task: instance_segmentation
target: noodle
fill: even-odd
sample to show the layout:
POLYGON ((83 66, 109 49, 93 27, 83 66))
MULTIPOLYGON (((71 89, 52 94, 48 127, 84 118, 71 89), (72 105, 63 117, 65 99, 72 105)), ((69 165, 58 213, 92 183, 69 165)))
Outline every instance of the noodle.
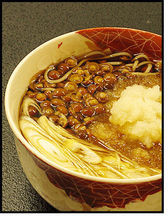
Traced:
POLYGON ((120 179, 131 178, 140 178, 155 175, 162 171, 154 166, 149 167, 129 158, 128 154, 123 154, 124 150, 116 149, 117 141, 123 138, 116 139, 123 134, 118 133, 114 139, 110 137, 114 142, 111 146, 107 140, 109 137, 108 129, 104 132, 102 129, 98 137, 92 133, 94 125, 96 134, 100 131, 96 126, 99 120, 103 120, 103 126, 105 126, 109 116, 108 109, 106 103, 110 103, 108 94, 114 90, 113 99, 115 100, 119 99, 120 94, 115 93, 115 85, 119 84, 119 88, 122 88, 122 83, 131 79, 150 77, 160 77, 161 73, 158 67, 162 66, 160 62, 150 61, 147 55, 143 54, 139 54, 133 55, 126 52, 119 52, 108 55, 101 51, 92 51, 82 57, 78 58, 73 57, 65 59, 62 63, 51 65, 42 72, 36 73, 31 80, 28 90, 23 99, 21 105, 19 122, 20 128, 27 141, 42 154, 57 164, 70 170, 92 176, 120 179), (61 73, 59 78, 53 74, 61 73))

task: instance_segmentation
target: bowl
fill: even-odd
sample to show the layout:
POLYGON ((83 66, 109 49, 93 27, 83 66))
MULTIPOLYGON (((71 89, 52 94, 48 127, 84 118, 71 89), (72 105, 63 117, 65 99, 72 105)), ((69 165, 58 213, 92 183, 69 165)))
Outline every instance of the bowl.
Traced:
POLYGON ((16 146, 19 158, 24 171, 28 179, 34 188, 47 202, 60 211, 149 211, 162 211, 161 197, 162 193, 162 179, 160 174, 158 175, 137 179, 109 179, 90 176, 71 171, 58 165, 51 161, 41 154, 26 141, 19 128, 18 119, 21 100, 32 76, 37 72, 46 68, 49 64, 58 62, 72 55, 79 56, 94 50, 102 50, 109 49, 113 52, 118 51, 124 51, 135 54, 142 52, 146 54, 151 58, 156 60, 161 59, 162 39, 160 35, 140 30, 126 28, 108 27, 100 27, 80 30, 65 34, 48 41, 35 49, 31 52, 17 65, 10 78, 6 89, 5 100, 5 107, 7 119, 14 134, 16 146))

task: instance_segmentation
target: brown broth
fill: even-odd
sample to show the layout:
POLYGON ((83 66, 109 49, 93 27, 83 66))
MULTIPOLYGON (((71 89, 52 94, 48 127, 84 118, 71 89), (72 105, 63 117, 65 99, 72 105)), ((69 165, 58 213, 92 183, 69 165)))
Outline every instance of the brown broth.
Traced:
MULTIPOLYGON (((148 167, 161 169, 162 149, 161 143, 154 143, 152 148, 148 149, 139 141, 133 140, 126 135, 122 134, 119 126, 114 125, 109 122, 109 111, 113 105, 113 102, 119 99, 121 93, 127 86, 131 86, 135 84, 150 87, 157 85, 161 86, 161 74, 146 76, 140 76, 128 74, 121 74, 118 66, 113 66, 113 70, 110 74, 110 81, 106 82, 104 77, 108 78, 107 72, 101 72, 98 66, 108 61, 103 61, 95 60, 87 63, 78 68, 78 73, 74 71, 69 77, 62 82, 50 84, 44 78, 44 74, 45 70, 35 75, 31 81, 27 92, 25 96, 32 98, 41 106, 44 115, 45 115, 56 124, 59 124, 67 130, 72 132, 79 137, 87 140, 93 142, 100 140, 106 145, 115 149, 132 160, 143 166, 148 166, 148 167), (80 70, 83 71, 88 70, 90 74, 90 78, 81 74, 82 78, 73 76, 77 73, 79 77, 80 70), (65 123, 59 122, 59 116, 55 113, 59 111, 66 118, 65 123), (101 92, 107 96, 108 100, 103 101, 99 94, 101 92), (56 91, 44 91, 43 88, 51 88, 56 91), (66 85, 70 82, 75 84, 73 84, 71 88, 66 85), (66 89, 72 89, 73 85, 77 87, 72 91, 66 89), (94 136, 98 139, 91 138, 91 136, 94 136), (95 65, 91 67, 91 62, 95 65)), ((53 79, 59 79, 69 71, 72 67, 68 66, 67 57, 66 61, 54 66, 55 70, 50 72, 50 77, 53 79)), ((31 108, 29 113, 32 118, 36 119, 40 115, 35 112, 35 109, 31 108)), ((152 71, 155 72, 161 71, 156 68, 152 67, 152 71)), ((69 64, 73 65, 73 60, 70 60, 69 64)), ((125 64, 131 62, 126 59, 125 64)), ((137 71, 144 71, 144 66, 143 69, 137 71)), ((117 60, 116 57, 113 61, 117 60)))

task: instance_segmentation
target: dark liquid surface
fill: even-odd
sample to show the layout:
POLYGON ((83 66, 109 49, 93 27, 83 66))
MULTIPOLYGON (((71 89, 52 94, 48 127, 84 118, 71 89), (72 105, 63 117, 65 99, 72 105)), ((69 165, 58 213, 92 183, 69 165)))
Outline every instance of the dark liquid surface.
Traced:
MULTIPOLYGON (((161 169, 162 149, 161 143, 153 143, 153 146, 148 150, 140 141, 134 140, 121 132, 119 126, 114 125, 109 122, 110 110, 113 105, 113 102, 119 99, 121 93, 127 86, 131 86, 135 84, 145 86, 150 88, 158 84, 161 89, 161 74, 155 74, 148 76, 143 75, 143 76, 132 75, 130 72, 122 73, 120 66, 112 65, 104 67, 104 64, 110 60, 95 60, 86 62, 79 67, 74 66, 80 62, 74 58, 68 62, 67 60, 53 66, 51 71, 48 71, 48 78, 51 80, 57 80, 64 76, 66 73, 75 67, 74 69, 67 79, 59 83, 49 83, 45 78, 45 74, 46 70, 40 72, 35 75, 31 81, 25 96, 34 99, 41 108, 42 114, 46 116, 56 124, 60 125, 75 135, 88 141, 93 141, 92 135, 97 138, 97 144, 99 140, 106 145, 111 147, 122 153, 122 154, 144 166, 161 169)), ((30 106, 29 109, 29 116, 36 120, 40 115, 34 107, 30 106)), ((127 59, 123 55, 123 57, 111 59, 110 62, 121 61, 123 66, 131 61, 127 59)), ((157 65, 153 65, 151 71, 155 73, 161 72, 157 65)), ((142 65, 142 67, 137 69, 138 72, 144 72, 148 65, 142 65)))

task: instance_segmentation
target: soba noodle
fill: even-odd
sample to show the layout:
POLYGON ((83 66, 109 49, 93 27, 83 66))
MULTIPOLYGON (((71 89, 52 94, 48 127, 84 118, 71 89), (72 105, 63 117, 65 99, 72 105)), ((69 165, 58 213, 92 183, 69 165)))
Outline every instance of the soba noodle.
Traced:
MULTIPOLYGON (((99 113, 90 113, 94 106, 99 106, 103 112, 105 107, 103 99, 103 95, 105 101, 106 96, 103 93, 102 87, 97 82, 101 81, 102 75, 96 78, 96 74, 100 72, 106 74, 110 70, 108 77, 114 76, 114 83, 118 80, 123 80, 123 77, 133 77, 160 76, 161 65, 160 61, 150 61, 147 55, 143 54, 132 55, 126 52, 121 52, 108 55, 100 51, 95 51, 86 55, 82 58, 78 59, 72 57, 70 61, 65 61, 73 64, 74 59, 76 63, 70 68, 65 65, 61 66, 68 68, 63 74, 56 78, 49 77, 49 73, 53 71, 62 72, 55 68, 60 64, 53 64, 35 77, 30 82, 29 88, 25 95, 21 104, 19 122, 20 128, 24 136, 31 146, 35 148, 47 158, 57 164, 70 170, 92 176, 105 177, 103 178, 126 179, 147 177, 161 173, 161 169, 141 165, 123 154, 107 143, 91 134, 88 125, 90 125, 96 114, 102 114, 99 109, 99 113), (87 82, 91 82, 92 87, 97 84, 101 89, 94 96, 85 98, 86 94, 81 94, 78 89, 81 88, 88 89, 90 84, 87 85, 87 82), (81 107, 78 111, 74 113, 71 105, 76 105, 78 102, 78 108, 81 107), (67 84, 71 86, 69 92, 63 93, 67 84), (81 76, 72 81, 72 78, 77 72, 81 76), (75 124, 80 119, 75 117, 70 121, 75 114, 79 117, 81 117, 81 123, 75 124), (62 88, 62 94, 58 98, 58 88, 62 88), (47 113, 47 107, 49 102, 53 103, 49 106, 51 113, 47 113), (61 98, 64 97, 71 99, 71 101, 67 101, 61 98), (84 108, 89 111, 88 115, 83 111, 84 108), (42 101, 37 98, 37 93, 39 97, 44 98, 42 101), (52 98, 50 98, 49 94, 52 94, 52 98), (98 142, 90 141, 94 139, 98 142), (73 131, 69 132, 70 128, 73 131), (45 101, 46 106, 43 105, 45 101), (60 103, 56 105, 55 102, 60 103), (89 103, 96 103, 92 105, 89 103), (42 86, 39 86, 40 82, 42 86), (82 136, 78 135, 82 133, 82 136), (82 110, 82 105, 84 105, 82 110)), ((113 85, 110 89, 111 80, 110 82, 103 87, 108 90, 113 90, 113 85)))

